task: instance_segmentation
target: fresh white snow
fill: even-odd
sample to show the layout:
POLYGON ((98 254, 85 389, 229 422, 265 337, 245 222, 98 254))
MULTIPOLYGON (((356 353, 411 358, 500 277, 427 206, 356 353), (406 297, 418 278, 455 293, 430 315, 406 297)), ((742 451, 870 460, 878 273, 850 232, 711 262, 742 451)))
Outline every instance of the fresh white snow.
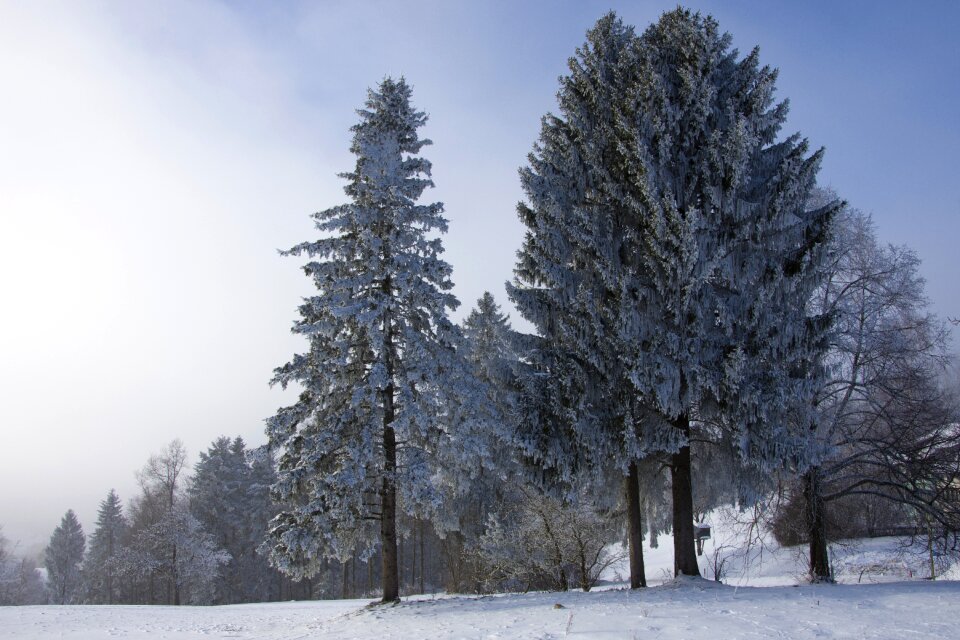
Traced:
POLYGON ((714 638, 726 640, 780 638, 960 639, 960 583, 950 581, 847 585, 810 585, 794 587, 736 587, 699 580, 686 580, 634 592, 626 590, 470 597, 464 596, 407 600, 396 606, 366 607, 362 600, 283 603, 210 607, 72 606, 10 607, 0 609, 0 638, 65 638, 70 639, 135 638, 179 640, 206 638, 237 638, 275 640, 326 638, 341 640, 435 639, 555 639, 564 638, 681 640, 714 638))

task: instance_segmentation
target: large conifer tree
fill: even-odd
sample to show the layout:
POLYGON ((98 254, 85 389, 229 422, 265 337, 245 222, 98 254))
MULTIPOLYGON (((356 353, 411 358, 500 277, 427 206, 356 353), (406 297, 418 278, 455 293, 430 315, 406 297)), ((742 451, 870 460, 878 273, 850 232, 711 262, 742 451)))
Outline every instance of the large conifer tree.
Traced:
POLYGON ((354 132, 351 151, 357 158, 354 171, 343 174, 350 202, 314 215, 322 239, 298 245, 286 253, 313 258, 304 269, 319 291, 303 304, 293 332, 309 337, 310 350, 276 371, 274 383, 300 383, 304 389, 299 402, 278 412, 268 423, 270 442, 281 451, 275 495, 287 507, 273 522, 273 562, 294 577, 310 575, 318 569, 321 556, 344 556, 371 544, 370 522, 379 521, 384 602, 399 598, 396 519, 398 506, 410 511, 431 507, 439 498, 430 481, 435 454, 451 424, 443 395, 455 367, 457 331, 445 314, 459 304, 451 292, 451 267, 441 259, 442 245, 434 233, 447 231, 441 203, 416 204, 425 189, 432 186, 430 162, 416 154, 431 141, 419 139, 417 131, 426 121, 426 115, 412 108, 408 83, 387 78, 371 91, 354 132))
POLYGON ((542 339, 530 339, 524 356, 532 371, 522 383, 534 403, 525 405, 528 423, 527 448, 534 459, 560 470, 559 475, 568 480, 573 471, 586 468, 597 474, 618 468, 624 483, 631 557, 631 587, 644 586, 636 461, 646 453, 639 432, 641 411, 616 334, 627 262, 633 259, 631 238, 625 231, 629 211, 614 201, 610 191, 622 190, 632 178, 620 157, 624 106, 637 74, 634 32, 611 13, 606 15, 587 33, 587 41, 569 61, 570 74, 562 78, 558 97, 561 116, 546 115, 528 167, 520 171, 527 202, 519 204, 519 213, 528 230, 516 270, 517 284, 507 289, 521 313, 536 326, 542 339))
POLYGON ((744 459, 759 464, 803 456, 824 325, 806 317, 806 303, 816 282, 817 254, 834 206, 808 212, 803 209, 821 159, 796 135, 777 142, 787 104, 772 102, 776 71, 759 65, 756 49, 741 60, 713 19, 679 9, 666 14, 638 38, 612 14, 602 18, 571 62, 571 75, 562 79, 559 117, 546 116, 540 139, 521 178, 528 199, 519 212, 529 229, 517 268, 517 285, 511 293, 519 308, 559 353, 566 353, 579 384, 561 383, 582 395, 570 400, 582 456, 610 455, 622 470, 648 451, 670 453, 676 573, 699 574, 694 553, 690 447, 691 423, 709 418, 737 443, 744 459))

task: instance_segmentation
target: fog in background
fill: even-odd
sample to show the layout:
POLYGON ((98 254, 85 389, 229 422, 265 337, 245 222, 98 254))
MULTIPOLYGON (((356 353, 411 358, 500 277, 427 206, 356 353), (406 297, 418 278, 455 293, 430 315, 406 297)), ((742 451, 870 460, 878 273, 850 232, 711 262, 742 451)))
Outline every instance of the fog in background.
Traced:
MULTIPOLYGON (((251 446, 264 443, 263 420, 295 396, 267 386, 272 371, 304 345, 289 333, 299 299, 311 291, 296 258, 281 258, 275 251, 315 237, 309 213, 345 201, 338 172, 352 169, 349 129, 369 87, 387 75, 405 75, 414 88, 413 103, 431 115, 423 134, 436 142, 423 152, 434 164, 436 187, 424 197, 445 202, 451 231, 443 238, 464 316, 485 289, 506 304, 503 283, 509 279, 523 233, 514 211, 521 194, 517 173, 538 133, 541 115, 554 108, 557 79, 589 27, 610 7, 641 31, 673 3, 583 2, 0 2, 0 461, 0 526, 21 551, 42 547, 67 508, 73 508, 90 534, 99 502, 113 486, 126 502, 138 492, 134 473, 152 453, 179 436, 191 452, 191 465, 217 435, 242 436, 251 446)), ((779 96, 791 98, 789 128, 828 148, 820 179, 857 207, 873 213, 881 240, 909 245, 919 253, 934 309, 943 316, 960 316, 957 249, 960 227, 957 152, 960 148, 960 47, 954 31, 960 12, 957 2, 863 3, 696 2, 687 4, 713 14, 743 52, 760 44, 762 62, 780 67, 779 96)))

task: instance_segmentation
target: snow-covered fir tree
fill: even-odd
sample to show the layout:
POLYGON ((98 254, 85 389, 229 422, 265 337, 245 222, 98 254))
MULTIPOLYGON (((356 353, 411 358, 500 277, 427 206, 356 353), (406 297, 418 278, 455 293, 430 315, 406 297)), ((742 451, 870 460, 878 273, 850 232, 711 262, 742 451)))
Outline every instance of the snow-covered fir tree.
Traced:
POLYGON ((590 468, 595 476, 619 472, 628 519, 628 538, 631 551, 631 587, 645 586, 637 463, 647 453, 641 432, 643 409, 628 377, 629 363, 623 359, 624 345, 618 342, 617 324, 622 315, 634 313, 633 301, 621 293, 630 286, 630 264, 633 259, 630 211, 614 200, 632 178, 629 167, 620 159, 626 106, 637 75, 634 31, 611 13, 603 17, 587 34, 587 41, 569 61, 570 74, 562 78, 558 96, 561 115, 544 117, 540 139, 520 177, 528 202, 519 204, 520 217, 529 229, 517 264, 517 284, 507 289, 522 314, 536 326, 542 340, 533 339, 525 357, 530 364, 542 360, 552 363, 545 369, 535 367, 527 378, 527 398, 544 400, 543 385, 550 387, 550 404, 561 403, 561 407, 541 407, 537 429, 548 434, 527 446, 542 463, 563 469, 590 468), (571 440, 577 445, 574 453, 569 451, 571 440))
POLYGON ((269 495, 270 487, 276 478, 270 457, 248 451, 242 438, 231 439, 222 437, 214 441, 206 452, 201 452, 188 491, 190 512, 213 538, 217 546, 230 554, 230 561, 221 569, 221 579, 217 583, 216 603, 260 602, 278 598, 278 576, 257 550, 266 535, 267 525, 276 512, 269 495))
POLYGON ((473 367, 477 378, 485 382, 493 389, 508 387, 514 364, 517 358, 512 342, 513 333, 508 316, 502 312, 493 295, 489 292, 484 292, 474 308, 462 322, 462 331, 465 341, 465 356, 473 367))
POLYGON ((81 569, 86 541, 82 528, 73 510, 68 510, 59 525, 54 531, 44 553, 45 566, 47 570, 47 584, 50 601, 54 604, 74 604, 79 602, 82 597, 82 576, 81 569))
POLYGON ((820 152, 807 156, 807 144, 796 135, 776 140, 786 115, 786 103, 773 104, 776 71, 760 65, 756 49, 741 60, 713 19, 680 8, 667 13, 638 38, 612 14, 601 19, 571 63, 571 75, 561 80, 560 117, 546 116, 539 141, 522 176, 527 201, 519 212, 528 229, 511 295, 521 311, 558 352, 569 354, 563 370, 574 374, 560 385, 581 395, 564 398, 582 456, 610 455, 622 470, 649 451, 670 453, 676 573, 699 574, 694 550, 690 450, 691 423, 710 419, 738 448, 743 459, 761 465, 804 456, 825 323, 806 318, 806 302, 816 282, 819 251, 835 204, 806 212, 804 205, 820 162, 820 152))
POLYGON ((632 346, 630 377, 647 403, 673 423, 669 435, 681 438, 671 461, 676 569, 680 573, 697 573, 692 537, 689 437, 691 421, 709 420, 718 425, 748 463, 767 468, 785 461, 800 462, 808 455, 806 433, 816 418, 812 402, 822 371, 820 361, 826 345, 824 316, 808 317, 807 301, 821 278, 818 267, 837 201, 809 211, 806 207, 823 151, 808 155, 808 144, 796 134, 777 140, 787 112, 786 102, 774 103, 776 70, 760 66, 756 48, 741 60, 713 19, 679 9, 666 14, 639 39, 640 82, 633 106, 629 163, 642 168, 636 189, 631 194, 639 225, 638 269, 642 286, 632 293, 641 312, 625 319, 619 331, 632 346))
POLYGON ((501 311, 492 294, 486 291, 461 324, 463 338, 461 350, 471 371, 471 378, 481 396, 473 401, 475 421, 484 425, 482 432, 474 434, 492 460, 496 460, 496 468, 487 468, 481 459, 464 462, 457 447, 448 451, 438 471, 437 480, 447 493, 444 503, 444 521, 440 529, 449 531, 444 540, 449 577, 448 590, 481 592, 483 578, 477 555, 480 537, 484 532, 491 514, 508 496, 510 484, 521 480, 520 469, 511 437, 516 428, 515 405, 516 391, 514 381, 517 356, 513 344, 513 335, 508 316, 501 311))
MULTIPOLYGON (((459 418, 452 415, 464 394, 458 387, 464 368, 455 349, 459 336, 446 314, 459 304, 451 292, 451 266, 441 259, 442 245, 436 234, 447 230, 441 203, 416 204, 426 188, 432 186, 430 162, 417 155, 430 141, 417 136, 427 117, 410 105, 411 90, 405 80, 386 79, 370 92, 353 131, 351 151, 357 158, 354 170, 343 175, 350 202, 313 215, 322 238, 293 247, 287 255, 307 255, 312 259, 304 268, 318 292, 304 302, 293 331, 308 338, 311 348, 275 372, 274 383, 302 385, 300 402, 279 411, 267 424, 271 447, 280 452, 278 480, 273 493, 284 509, 272 522, 272 560, 278 568, 294 576, 309 576, 319 569, 322 556, 346 559, 357 550, 370 549, 375 542, 372 524, 379 523, 383 601, 395 601, 399 595, 397 568, 397 510, 425 513, 436 510, 441 496, 433 481, 436 457, 459 418)), ((477 454, 459 440, 464 458, 477 454)))
POLYGON ((84 561, 85 602, 92 604, 116 604, 122 602, 122 571, 121 560, 128 533, 128 524, 124 516, 121 502, 116 492, 111 489, 107 496, 100 504, 95 530, 90 536, 88 552, 84 561))

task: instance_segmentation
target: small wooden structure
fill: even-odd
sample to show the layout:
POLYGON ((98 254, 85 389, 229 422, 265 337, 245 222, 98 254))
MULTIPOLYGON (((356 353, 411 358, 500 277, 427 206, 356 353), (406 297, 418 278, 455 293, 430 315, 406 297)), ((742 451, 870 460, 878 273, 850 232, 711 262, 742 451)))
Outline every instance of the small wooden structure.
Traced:
POLYGON ((711 538, 711 529, 710 525, 703 523, 694 523, 694 536, 698 555, 702 555, 703 551, 703 541, 711 538))

